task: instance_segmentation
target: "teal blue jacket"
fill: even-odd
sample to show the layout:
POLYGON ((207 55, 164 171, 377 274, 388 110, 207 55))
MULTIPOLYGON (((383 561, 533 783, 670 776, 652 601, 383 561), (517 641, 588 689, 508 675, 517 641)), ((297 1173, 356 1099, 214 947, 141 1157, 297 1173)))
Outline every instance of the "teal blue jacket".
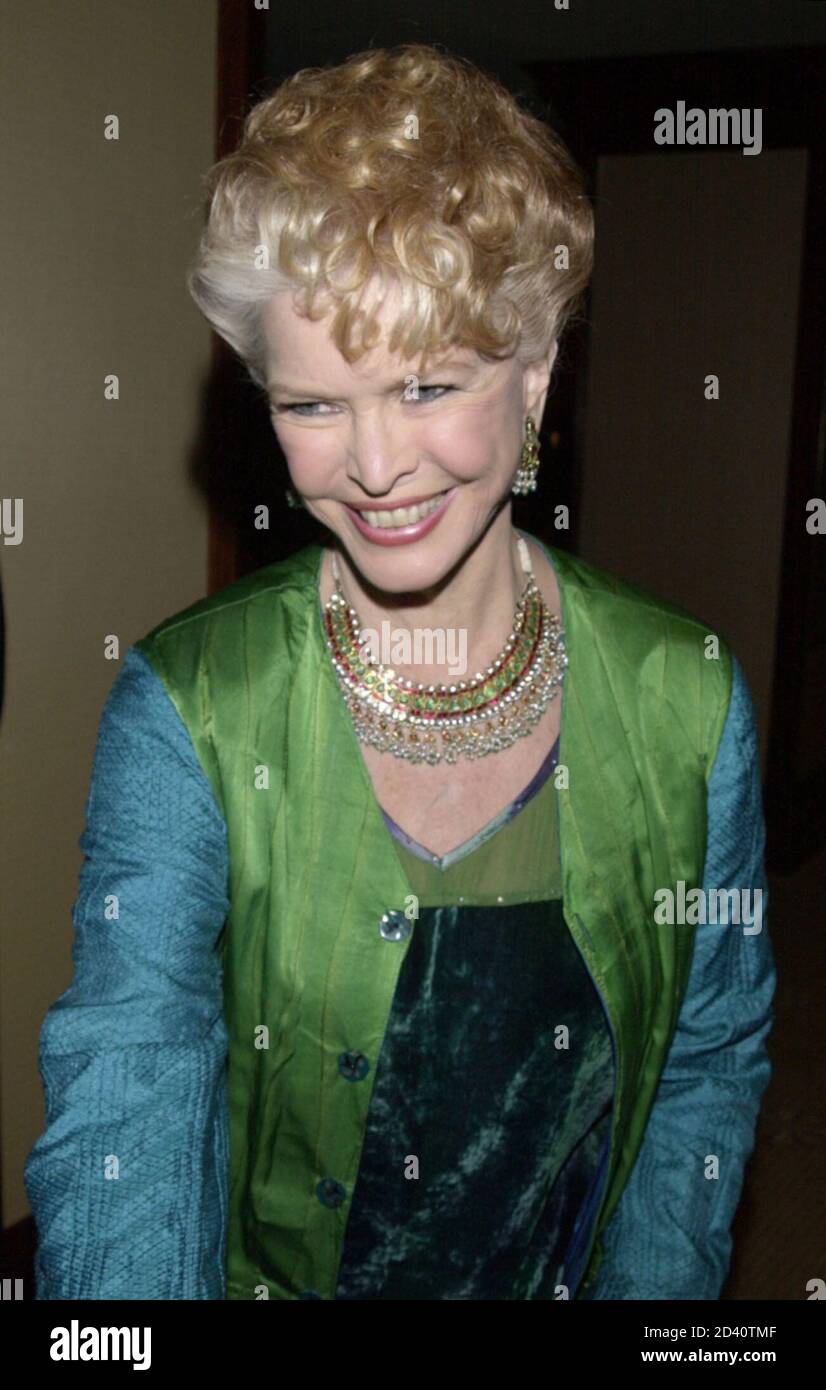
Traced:
MULTIPOLYGON (((40 1237, 36 1268, 39 1298, 224 1299, 228 1200, 227 1036, 220 956, 214 948, 230 910, 227 826, 189 731, 152 664, 138 647, 129 649, 103 712, 81 844, 85 857, 74 914, 74 981, 47 1014, 41 1033, 40 1065, 47 1106, 47 1127, 27 1159, 25 1178, 40 1237), (131 905, 115 930, 102 910, 110 894, 131 905), (103 1158, 116 1153, 130 1182, 104 1180, 103 1158)), ((602 1263, 584 1298, 718 1298, 729 1266, 732 1221, 770 1068, 765 1043, 771 1024, 775 976, 765 914, 758 936, 712 923, 697 926, 688 985, 636 1163, 603 1235, 602 1263), (686 1162, 711 1152, 721 1156, 720 1174, 701 1183, 686 1179, 686 1162)), ((725 719, 708 785, 704 889, 761 888, 765 910, 764 833, 754 713, 741 668, 732 655, 732 681, 725 719)), ((602 1184, 596 1184, 577 1221, 581 1253, 587 1245, 602 1184)), ((574 1290, 584 1272, 572 1252, 574 1290)))

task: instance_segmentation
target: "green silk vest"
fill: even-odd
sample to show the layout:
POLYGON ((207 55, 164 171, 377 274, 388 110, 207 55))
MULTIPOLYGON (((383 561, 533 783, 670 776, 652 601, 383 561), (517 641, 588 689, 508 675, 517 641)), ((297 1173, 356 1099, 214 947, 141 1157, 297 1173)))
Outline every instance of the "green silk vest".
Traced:
MULTIPOLYGON (((316 545, 259 570, 160 623, 137 646, 150 660, 185 724, 227 826, 231 908, 220 938, 228 1034, 229 1168, 226 1265, 228 1298, 333 1298, 351 1195, 354 1189, 376 1067, 399 973, 415 927, 414 894, 383 817, 327 652, 318 587, 321 547, 316 545), (338 1061, 351 1050, 369 1058, 370 1070, 356 1085, 344 1078, 338 1061)), ((717 657, 706 656, 707 627, 681 609, 558 549, 543 548, 557 575, 569 663, 563 682, 557 790, 564 919, 602 997, 614 1038, 616 1085, 608 1168, 576 1296, 593 1282, 601 1257, 600 1238, 632 1170, 686 989, 695 928, 654 923, 656 889, 703 886, 707 785, 728 708, 732 676, 730 650, 721 637, 717 657)))

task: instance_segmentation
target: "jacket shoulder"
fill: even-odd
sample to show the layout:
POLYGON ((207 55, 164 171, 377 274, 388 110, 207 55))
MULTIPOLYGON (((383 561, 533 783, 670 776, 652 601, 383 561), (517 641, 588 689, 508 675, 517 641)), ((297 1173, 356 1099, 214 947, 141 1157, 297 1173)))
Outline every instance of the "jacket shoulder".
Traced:
POLYGON ((715 628, 681 605, 662 597, 631 581, 564 551, 546 547, 550 552, 557 571, 584 604, 593 604, 598 600, 611 612, 626 623, 636 620, 643 622, 658 618, 676 627, 685 626, 687 631, 694 630, 705 638, 711 635, 718 637, 722 647, 726 641, 715 628))
POLYGON ((685 727, 698 727, 707 770, 713 761, 731 701, 734 653, 723 633, 684 607, 565 551, 549 550, 557 572, 567 637, 575 647, 586 684, 596 689, 606 677, 614 696, 624 698, 626 710, 645 707, 656 724, 665 708, 677 713, 685 727))
POLYGON ((171 637, 173 633, 182 638, 187 634, 195 636, 215 619, 243 622, 245 609, 262 601, 276 607, 281 596, 290 595, 294 598, 308 597, 314 592, 320 547, 313 544, 288 557, 253 571, 216 592, 200 599, 164 619, 147 632, 134 646, 148 656, 161 638, 171 637))

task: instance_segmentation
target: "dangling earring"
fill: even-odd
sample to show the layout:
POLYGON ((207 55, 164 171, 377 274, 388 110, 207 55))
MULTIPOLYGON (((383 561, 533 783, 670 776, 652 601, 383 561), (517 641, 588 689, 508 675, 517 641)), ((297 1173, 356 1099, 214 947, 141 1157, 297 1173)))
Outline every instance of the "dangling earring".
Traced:
POLYGON ((285 495, 288 507, 292 509, 302 509, 304 504, 290 486, 285 491, 285 495))
POLYGON ((539 464, 539 450, 538 439, 532 417, 526 417, 526 438, 523 444, 520 466, 517 471, 512 489, 513 495, 524 495, 535 491, 537 487, 536 476, 539 464))

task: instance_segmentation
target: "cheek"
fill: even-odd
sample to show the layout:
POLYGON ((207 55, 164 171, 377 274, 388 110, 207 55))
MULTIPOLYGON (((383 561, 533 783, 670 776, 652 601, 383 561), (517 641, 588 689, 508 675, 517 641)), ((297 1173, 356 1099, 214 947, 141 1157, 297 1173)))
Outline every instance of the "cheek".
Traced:
POLYGON ((426 449, 442 461, 457 478, 474 478, 484 474, 497 476, 508 472, 514 465, 518 455, 520 435, 519 418, 502 401, 494 403, 486 402, 471 406, 442 421, 433 423, 424 441, 426 449))
POLYGON ((336 471, 338 454, 333 439, 332 431, 314 433, 275 427, 275 433, 293 479, 300 490, 309 494, 314 490, 323 490, 322 483, 336 471))
MULTIPOLYGON (((417 454, 441 464, 447 472, 460 480, 507 474, 515 465, 521 443, 519 405, 507 392, 501 392, 492 398, 468 402, 442 415, 410 424, 407 440, 417 454)), ((275 433, 296 486, 308 497, 323 496, 342 471, 341 441, 335 429, 315 431, 274 425, 275 433)))

